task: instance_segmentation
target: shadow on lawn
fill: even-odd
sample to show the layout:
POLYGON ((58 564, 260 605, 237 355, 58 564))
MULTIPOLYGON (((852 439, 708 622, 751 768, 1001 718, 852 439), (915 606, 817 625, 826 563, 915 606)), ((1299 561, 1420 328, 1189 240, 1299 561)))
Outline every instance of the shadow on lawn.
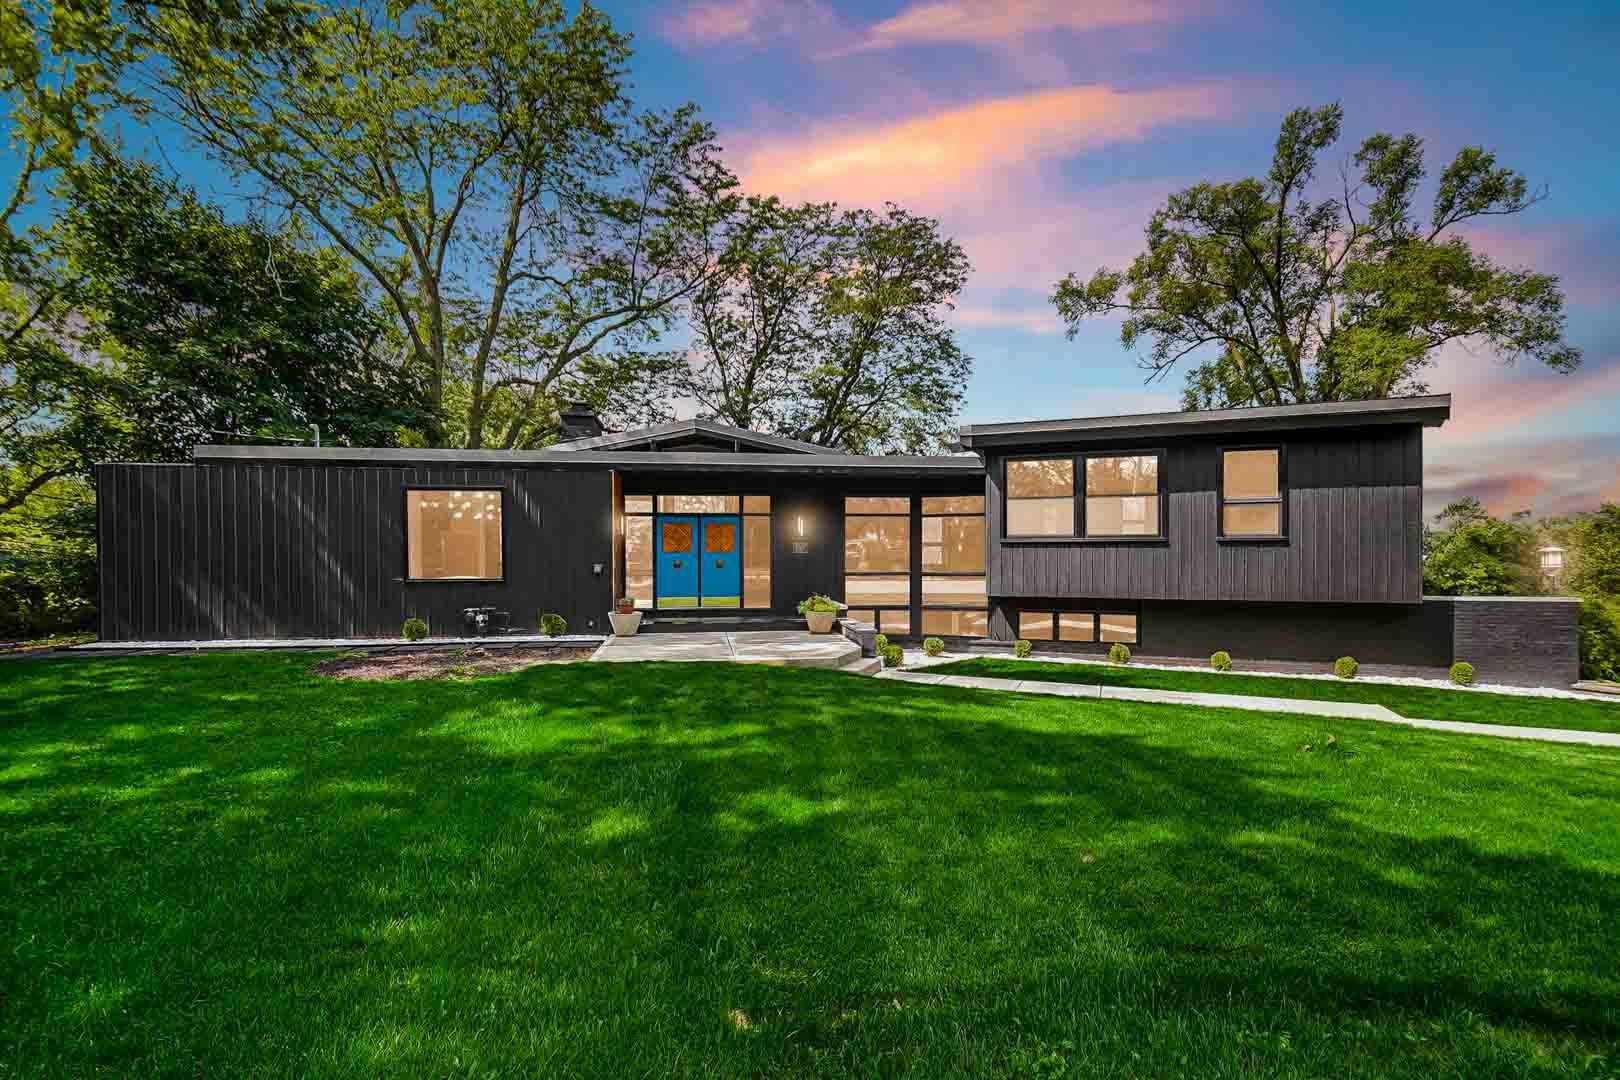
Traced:
MULTIPOLYGON (((0 728, 6 971, 0 1032, 42 1063, 236 1071, 281 1058, 313 1071, 395 1072, 528 1066, 563 1073, 623 1074, 658 1062, 672 1071, 855 1070, 891 1054, 922 1072, 995 1070, 1015 1043, 1085 1037, 1122 1055, 1219 1051, 1236 1031, 1294 1027, 1366 1040, 1375 1061, 1398 1050, 1423 1072, 1412 1024, 1444 1023, 1447 1065, 1502 1066, 1517 1033, 1591 1049, 1620 1034, 1615 1002, 1620 880, 1546 853, 1503 857, 1455 836, 1406 835, 1369 826, 1367 800, 1399 763, 1240 753, 1243 731, 1229 745, 1176 738, 1163 709, 1021 699, 854 680, 830 673, 665 665, 551 667, 466 683, 340 684, 305 675, 306 658, 214 658, 43 664, 10 682, 11 717, 0 728), (1168 1027, 1181 1049, 1151 1045, 1168 1027), (1214 1017, 1201 1035, 1186 1018, 1214 1017)), ((1348 1045, 1327 1039, 1291 1060, 1343 1066, 1348 1045)))

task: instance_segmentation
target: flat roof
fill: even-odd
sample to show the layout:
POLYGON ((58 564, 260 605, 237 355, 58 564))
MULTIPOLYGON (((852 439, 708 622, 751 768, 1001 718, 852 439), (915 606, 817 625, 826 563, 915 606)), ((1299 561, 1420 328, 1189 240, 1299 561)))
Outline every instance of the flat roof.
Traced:
POLYGON ((961 426, 958 444, 967 450, 999 445, 1078 441, 1103 437, 1147 437, 1261 431, 1299 430, 1414 423, 1437 427, 1450 417, 1450 394, 1215 410, 1187 411, 967 425, 961 426))
POLYGON ((553 449, 522 451, 457 449, 310 447, 262 445, 198 445, 193 448, 194 463, 317 464, 368 466, 459 468, 610 468, 625 472, 670 473, 746 473, 914 475, 982 475, 983 463, 973 455, 935 456, 768 453, 557 450, 553 449))

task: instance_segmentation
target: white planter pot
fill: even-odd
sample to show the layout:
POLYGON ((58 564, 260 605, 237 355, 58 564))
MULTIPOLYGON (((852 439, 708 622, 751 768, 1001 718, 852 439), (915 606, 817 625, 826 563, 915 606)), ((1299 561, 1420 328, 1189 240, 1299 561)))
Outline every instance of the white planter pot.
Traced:
POLYGON ((638 632, 644 614, 640 610, 626 614, 611 611, 608 616, 614 636, 635 636, 638 632))
POLYGON ((805 613, 809 631, 814 634, 826 634, 832 632, 837 616, 837 612, 823 612, 811 611, 805 613))

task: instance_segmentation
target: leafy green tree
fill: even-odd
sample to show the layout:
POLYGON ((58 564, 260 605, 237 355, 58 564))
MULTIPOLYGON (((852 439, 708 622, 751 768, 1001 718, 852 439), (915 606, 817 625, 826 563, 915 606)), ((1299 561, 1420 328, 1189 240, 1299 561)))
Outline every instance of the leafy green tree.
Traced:
POLYGON ((882 213, 861 209, 844 211, 837 234, 838 265, 822 282, 811 313, 815 359, 805 375, 787 423, 790 432, 800 439, 857 453, 923 452, 950 441, 972 363, 943 319, 972 269, 962 246, 941 234, 938 222, 888 203, 882 213))
POLYGON ((1580 364, 1581 352, 1564 341, 1564 299, 1555 275, 1498 266, 1454 232, 1457 226, 1479 218, 1520 214, 1544 197, 1482 147, 1464 147, 1440 174, 1426 221, 1413 212, 1425 174, 1422 141, 1413 135, 1376 134, 1362 142, 1329 192, 1313 195, 1318 159, 1340 136, 1342 109, 1336 104, 1314 110, 1298 109, 1284 118, 1268 174, 1227 183, 1203 182, 1172 195, 1146 226, 1147 248, 1125 272, 1103 268, 1085 279, 1070 273, 1051 296, 1072 337, 1084 319, 1122 312, 1121 341, 1127 349, 1148 346, 1141 363, 1152 382, 1186 359, 1196 362, 1184 386, 1184 407, 1199 408, 1374 398, 1424 392, 1423 373, 1440 347, 1455 340, 1482 343, 1507 360, 1524 355, 1565 374, 1580 364))
POLYGON ((1449 505, 1436 517, 1439 528, 1424 530, 1424 584, 1427 592, 1443 595, 1484 596, 1527 595, 1536 593, 1539 584, 1534 563, 1537 535, 1523 512, 1505 520, 1488 514, 1476 498, 1464 498, 1449 505))
POLYGON ((623 87, 629 40, 587 3, 570 18, 561 0, 424 0, 416 3, 304 9, 289 17, 297 33, 268 43, 221 39, 182 14, 153 23, 163 60, 152 69, 151 84, 163 110, 232 171, 254 180, 273 202, 312 225, 356 262, 389 308, 437 407, 446 407, 452 383, 466 392, 449 430, 470 447, 540 445, 554 433, 556 406, 600 379, 623 393, 671 370, 666 357, 646 351, 682 301, 721 268, 712 237, 736 205, 735 179, 719 161, 711 130, 687 107, 668 115, 633 115, 623 87))
POLYGON ((78 478, 58 478, 41 485, 29 499, 13 512, 0 516, 0 637, 26 638, 85 628, 95 615, 96 558, 94 493, 89 484, 78 478))
POLYGON ((1611 600, 1620 600, 1620 504, 1606 502, 1597 512, 1578 516, 1570 523, 1567 533, 1572 549, 1572 565, 1568 580, 1570 586, 1581 594, 1611 600))
POLYGON ((732 271, 714 278, 694 294, 690 304, 692 359, 682 390, 709 416, 739 427, 779 433, 788 431, 790 413, 802 389, 803 378, 817 359, 817 308, 826 283, 841 266, 842 221, 831 203, 787 207, 774 197, 750 197, 739 215, 731 247, 733 260, 732 271))

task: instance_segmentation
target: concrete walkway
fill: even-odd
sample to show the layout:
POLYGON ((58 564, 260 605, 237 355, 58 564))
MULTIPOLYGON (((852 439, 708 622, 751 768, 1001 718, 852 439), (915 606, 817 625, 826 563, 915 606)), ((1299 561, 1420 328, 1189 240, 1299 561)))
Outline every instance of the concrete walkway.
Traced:
POLYGON ((1613 733, 1416 719, 1404 717, 1381 705, 1362 703, 1132 688, 1034 680, 1012 680, 887 669, 878 674, 879 678, 920 684, 1106 700, 1119 700, 1247 710, 1336 718, 1372 720, 1438 731, 1620 748, 1620 734, 1613 733))
POLYGON ((811 634, 805 631, 695 632, 682 631, 639 634, 631 637, 609 637, 590 658, 598 662, 674 661, 721 661, 773 664, 798 667, 842 668, 861 661, 861 648, 840 634, 811 634))

